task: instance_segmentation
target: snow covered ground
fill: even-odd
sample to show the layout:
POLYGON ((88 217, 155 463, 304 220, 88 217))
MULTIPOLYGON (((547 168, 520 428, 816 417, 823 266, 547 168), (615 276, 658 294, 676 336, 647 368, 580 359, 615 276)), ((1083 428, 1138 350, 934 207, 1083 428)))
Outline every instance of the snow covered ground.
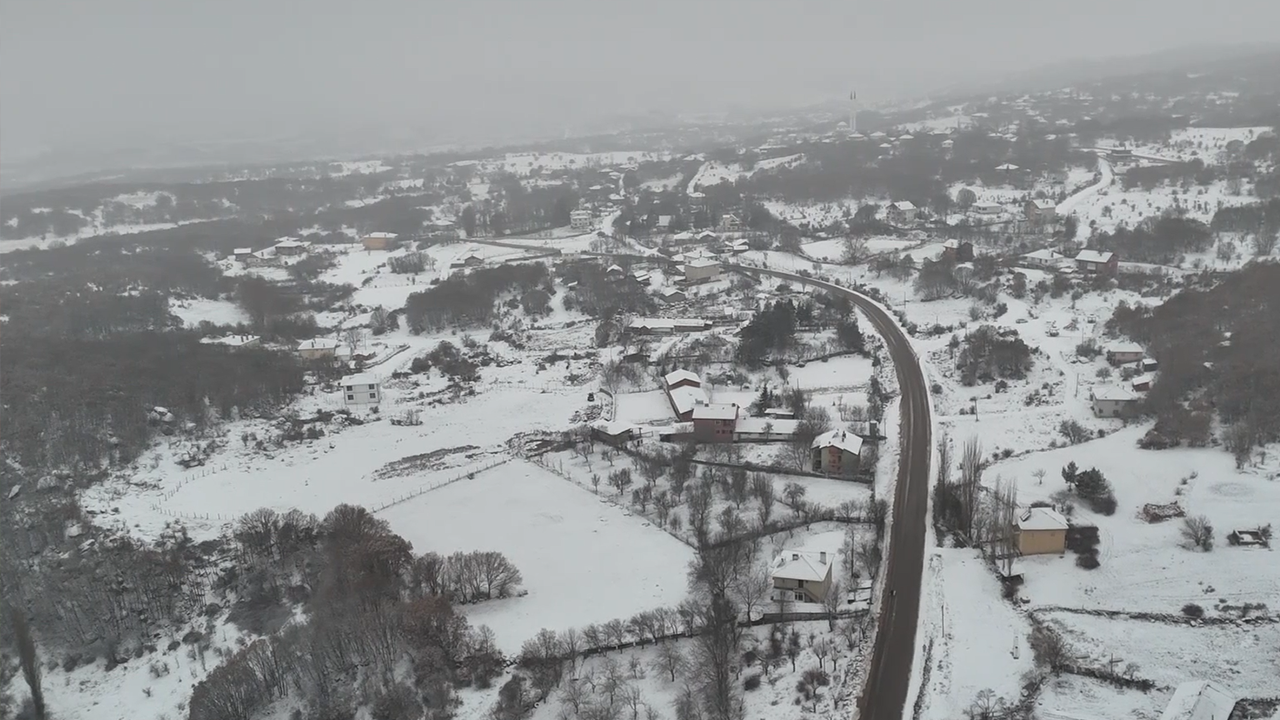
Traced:
POLYGON ((1141 144, 1132 146, 1133 152, 1182 161, 1199 159, 1207 165, 1220 164, 1226 162, 1229 156, 1227 145, 1235 140, 1247 145, 1262 133, 1275 130, 1268 126, 1247 127, 1216 128, 1204 127, 1184 128, 1173 130, 1168 141, 1160 144, 1141 144))
POLYGON ((248 317, 237 304, 229 300, 213 300, 202 298, 192 298, 181 300, 170 300, 170 312, 179 317, 185 326, 194 327, 205 321, 220 325, 232 325, 248 322, 248 317))
POLYGON ((692 191, 726 182, 734 182, 743 178, 750 177, 758 172, 765 172, 782 167, 789 167, 804 161, 804 154, 796 154, 786 156, 757 161, 750 169, 745 168, 739 163, 726 164, 715 161, 709 161, 703 164, 688 186, 688 191, 692 191))

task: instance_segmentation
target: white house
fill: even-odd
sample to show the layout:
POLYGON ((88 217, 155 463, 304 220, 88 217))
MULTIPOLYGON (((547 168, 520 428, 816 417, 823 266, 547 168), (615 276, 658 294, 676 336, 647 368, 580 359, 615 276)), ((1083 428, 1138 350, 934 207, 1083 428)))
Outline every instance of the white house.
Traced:
POLYGON ((682 268, 687 282, 693 283, 708 282, 716 280, 720 274, 720 266, 718 262, 714 260, 704 259, 697 259, 686 263, 682 268))
POLYGON ((988 216, 994 216, 999 215, 1005 212, 1004 206, 998 203, 988 202, 978 202, 971 205, 971 210, 974 214, 988 216))
POLYGON ((1022 256, 1025 264, 1032 267, 1044 269, 1056 269, 1062 266, 1066 260, 1065 256, 1053 249, 1045 248, 1028 253, 1022 256))
POLYGON ((594 219, 591 212, 587 210, 575 210, 570 213, 570 225, 573 230, 582 232, 589 231, 593 224, 594 219))
POLYGON ((300 342, 296 350, 299 356, 305 359, 319 359, 329 357, 334 357, 340 344, 338 340, 331 338, 314 338, 300 342))
POLYGON ((259 336, 231 334, 233 335, 217 337, 205 337, 200 340, 201 344, 220 345, 237 349, 242 348, 257 347, 261 344, 259 336))
POLYGON ((896 225, 905 225, 913 222, 917 219, 918 211, 917 207, 910 201, 899 201, 889 204, 886 210, 886 220, 889 224, 896 225))
POLYGON ((351 408, 359 408, 380 404, 381 398, 380 383, 376 377, 368 374, 358 374, 345 377, 340 381, 340 385, 346 407, 351 408))
POLYGON ((1135 410, 1140 398, 1128 388, 1116 386, 1093 387, 1090 396, 1094 413, 1099 417, 1122 417, 1135 410))
POLYGON ((779 602, 801 602, 820 603, 824 601, 831 587, 833 558, 826 552, 815 552, 799 550, 785 550, 775 558, 770 567, 770 572, 773 583, 772 600, 779 602))

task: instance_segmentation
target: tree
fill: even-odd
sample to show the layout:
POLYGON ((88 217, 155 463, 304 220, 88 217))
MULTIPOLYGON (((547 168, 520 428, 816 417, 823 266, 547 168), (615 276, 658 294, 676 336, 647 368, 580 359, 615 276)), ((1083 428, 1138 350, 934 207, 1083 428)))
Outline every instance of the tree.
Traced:
POLYGON ((616 489, 618 496, 621 496, 632 483, 632 474, 630 468, 623 468, 609 473, 608 480, 610 486, 616 489))
POLYGON ((34 716, 38 720, 44 720, 47 716, 41 681, 41 667, 37 656, 36 649, 25 614, 16 606, 10 608, 11 627, 21 670, 30 694, 34 716))
POLYGON ((733 580, 730 588, 734 599, 743 609, 745 617, 749 620, 753 620, 755 611, 769 596, 772 590, 772 578, 767 565, 762 562, 754 562, 742 572, 738 573, 733 580))
MULTIPOLYGON (((794 509, 799 508, 802 501, 806 494, 807 490, 803 485, 793 481, 786 484, 783 489, 783 495, 789 505, 794 509)), ((797 514, 800 510, 796 510, 797 514)))
POLYGON ((1212 551, 1214 542, 1214 530, 1207 517, 1203 515, 1189 516, 1184 518, 1181 530, 1181 535, 1184 541, 1184 546, 1190 549, 1198 549, 1205 552, 1212 551))
POLYGON ((859 327, 855 314, 851 313, 840 321, 836 327, 836 337, 841 346, 848 350, 861 353, 865 351, 865 339, 859 327))
POLYGON ((751 491, 758 501, 758 516, 761 526, 766 525, 771 518, 772 508, 776 499, 774 495, 772 482, 768 476, 761 473, 753 474, 751 491))
POLYGON ((837 579, 833 579, 823 602, 824 607, 827 612, 827 617, 829 625, 829 631, 834 632, 836 627, 837 614, 843 601, 843 597, 845 593, 842 583, 837 579))
POLYGON ((860 565, 866 570, 868 578, 874 578, 877 574, 883 558, 883 552, 881 546, 876 542, 870 539, 864 539, 859 542, 855 551, 860 565))
POLYGON ((653 662, 653 670, 663 672, 669 676, 670 682, 675 682, 677 674, 683 671, 687 666, 687 660, 681 652, 677 643, 671 641, 659 644, 656 656, 653 662))
POLYGON ((967 211, 977 200, 976 193, 971 189, 966 187, 959 190, 956 195, 956 205, 963 211, 967 211))
POLYGON ((468 238, 475 237, 477 224, 476 211, 473 205, 468 204, 463 210, 461 214, 461 224, 465 234, 468 238))

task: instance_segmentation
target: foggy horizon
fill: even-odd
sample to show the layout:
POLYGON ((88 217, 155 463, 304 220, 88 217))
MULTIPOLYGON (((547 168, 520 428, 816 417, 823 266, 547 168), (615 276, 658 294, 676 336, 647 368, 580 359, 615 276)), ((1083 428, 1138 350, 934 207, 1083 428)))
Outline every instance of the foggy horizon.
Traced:
POLYGON ((1213 5, 1141 0, 1118 6, 1094 0, 1059 9, 997 0, 870 7, 806 0, 784 6, 753 0, 688 4, 667 0, 608 7, 582 0, 548 0, 535 4, 488 0, 453 6, 380 0, 358 5, 319 0, 304 6, 273 0, 191 5, 146 0, 5 2, 1 28, 0 151, 13 160, 50 148, 109 148, 130 144, 401 133, 425 142, 486 142, 529 133, 569 132, 607 117, 654 112, 678 114, 773 110, 841 98, 853 88, 868 102, 909 99, 945 87, 986 82, 1029 69, 1070 61, 1138 55, 1183 47, 1261 42, 1280 19, 1280 6, 1264 0, 1231 0, 1213 5), (1242 15, 1252 22, 1228 25, 1221 20, 1242 15))

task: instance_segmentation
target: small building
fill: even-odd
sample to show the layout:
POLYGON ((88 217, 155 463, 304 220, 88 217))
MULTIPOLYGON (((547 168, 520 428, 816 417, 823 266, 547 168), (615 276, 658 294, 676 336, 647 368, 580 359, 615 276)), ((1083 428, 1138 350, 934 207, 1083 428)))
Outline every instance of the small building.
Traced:
POLYGON ((698 242, 707 243, 716 241, 718 237, 714 232, 707 230, 703 230, 702 232, 698 233, 696 237, 698 242))
POLYGON ((696 241, 696 236, 691 231, 682 231, 682 232, 675 234, 671 239, 672 244, 689 244, 696 241))
POLYGON ((673 219, 673 215, 657 215, 656 228, 661 231, 665 231, 671 226, 673 219))
POLYGON ((763 412, 764 417, 776 420, 795 420, 796 418, 795 412, 789 409, 783 408, 768 408, 763 412))
POLYGON ((282 256, 298 256, 306 254, 310 250, 311 242, 303 241, 288 237, 280 240, 274 245, 277 255, 282 256))
POLYGON ((665 289, 660 295, 661 300, 666 303, 670 304, 687 301, 687 296, 684 291, 677 289, 665 289))
POLYGON ((729 247, 729 252, 736 255, 738 254, 742 254, 750 250, 749 242, 745 239, 737 239, 729 247))
POLYGON ((592 433, 599 439, 608 444, 615 446, 620 446, 630 441, 634 435, 634 429, 632 425, 619 421, 602 421, 591 426, 592 433))
POLYGON ((843 476, 853 475, 858 468, 863 441, 861 437, 845 430, 838 429, 829 431, 818 436, 811 442, 812 468, 814 472, 821 472, 832 475, 843 476))
POLYGON ((1053 201, 1046 199, 1032 199, 1026 201, 1024 205, 1024 212, 1027 219, 1033 223, 1040 224, 1054 223, 1057 219, 1056 205, 1053 201))
POLYGON ((1021 256, 1024 264, 1031 267, 1042 269, 1052 270, 1061 267, 1066 259, 1063 255, 1055 250, 1048 248, 1044 248, 1021 256))
POLYGON ((360 239, 364 248, 369 251, 376 250, 384 251, 392 249, 396 246, 398 239, 397 233, 381 232, 372 232, 360 239))
POLYGON ((1141 362, 1141 370, 1146 373, 1156 372, 1159 368, 1159 364, 1157 360, 1152 358, 1146 358, 1144 357, 1141 362))
POLYGON ((1159 720, 1229 720, 1237 702, 1236 696, 1218 684, 1211 681, 1191 681, 1178 684, 1159 720))
POLYGON ((785 550, 775 558, 770 567, 770 573, 773 584, 772 600, 783 603, 794 602, 823 603, 831 589, 833 558, 825 552, 815 552, 799 550, 785 550))
POLYGON ((233 334, 229 335, 216 337, 205 337, 200 340, 200 344, 215 345, 219 345, 236 349, 259 347, 261 343, 258 336, 243 334, 233 334))
POLYGON ((1043 507, 1035 507, 1024 510, 1019 514, 1017 522, 1017 551, 1024 556, 1042 554, 1064 554, 1066 547, 1066 534, 1070 524, 1062 514, 1051 508, 1043 507))
POLYGON ((1108 386, 1106 387, 1096 387, 1091 390, 1090 397, 1094 414, 1099 417, 1127 417, 1135 411, 1140 398, 1127 388, 1116 386, 1108 386))
POLYGON ((1119 256, 1115 252, 1091 250, 1081 250, 1075 257, 1076 268, 1085 274, 1103 274, 1114 275, 1118 269, 1119 256))
POLYGON ((627 333, 639 335, 670 335, 684 333, 699 332, 709 330, 713 327, 712 321, 703 319, 675 318, 635 318, 627 326, 627 333))
POLYGON ((987 202, 976 202, 971 207, 971 212, 977 215, 988 216, 996 216, 1005 213, 1005 207, 999 203, 987 202))
POLYGON ((612 264, 606 270, 606 276, 612 279, 621 279, 626 276, 626 272, 620 265, 612 264))
POLYGON ((246 263, 253 254, 252 248, 235 248, 231 254, 231 258, 242 263, 246 263))
POLYGON ((1145 392, 1151 390, 1152 376, 1143 374, 1132 379, 1131 384, 1132 390, 1145 392))
POLYGON ((887 206, 885 216, 888 223, 892 225, 899 226, 907 225, 915 222, 918 215, 918 209, 911 201, 899 201, 891 203, 887 206))
POLYGON ((974 251, 973 242, 966 240, 958 240, 953 238, 943 242, 943 256, 955 262, 969 262, 973 260, 974 256, 974 251))
POLYGON ((1107 345, 1104 349, 1105 358, 1113 367, 1139 361, 1144 358, 1145 352, 1141 345, 1131 342, 1118 342, 1107 345))
POLYGON ((688 370, 675 370, 663 376, 663 381, 666 388, 671 389, 681 387, 701 387, 702 381, 698 375, 688 370))
POLYGON ((592 213, 587 210, 575 210, 570 213, 570 225, 571 229, 581 232, 585 232, 590 230, 594 223, 594 219, 592 213))
POLYGON ((734 441, 736 425, 740 410, 736 404, 726 403, 711 403, 709 404, 700 404, 694 407, 691 415, 694 439, 699 442, 716 443, 729 443, 734 441))
POLYGON ((742 225, 740 220, 735 213, 725 213, 720 219, 717 225, 718 229, 723 232, 734 232, 740 230, 742 225))
POLYGON ((268 247, 251 253, 245 260, 246 266, 253 267, 258 267, 271 265, 275 264, 278 260, 277 252, 275 247, 268 247))
POLYGON ((345 377, 339 382, 343 395, 345 406, 349 408, 360 408, 379 404, 381 400, 380 383, 375 376, 367 374, 358 374, 345 377))
POLYGON ((663 389, 677 419, 686 422, 692 420, 694 409, 699 406, 709 404, 709 398, 706 392, 702 387, 702 381, 698 375, 686 370, 677 370, 663 376, 663 389))
POLYGON ((712 282, 720 277, 720 266, 718 261, 710 259, 695 259, 686 263, 682 266, 686 282, 695 283, 712 282))
POLYGON ((478 252, 472 251, 466 255, 461 259, 463 266, 472 268, 482 266, 485 262, 483 257, 478 252))
POLYGON ((338 340, 331 338, 314 338, 300 342, 296 350, 297 354, 304 359, 312 360, 317 359, 330 358, 334 357, 340 345, 338 340))

